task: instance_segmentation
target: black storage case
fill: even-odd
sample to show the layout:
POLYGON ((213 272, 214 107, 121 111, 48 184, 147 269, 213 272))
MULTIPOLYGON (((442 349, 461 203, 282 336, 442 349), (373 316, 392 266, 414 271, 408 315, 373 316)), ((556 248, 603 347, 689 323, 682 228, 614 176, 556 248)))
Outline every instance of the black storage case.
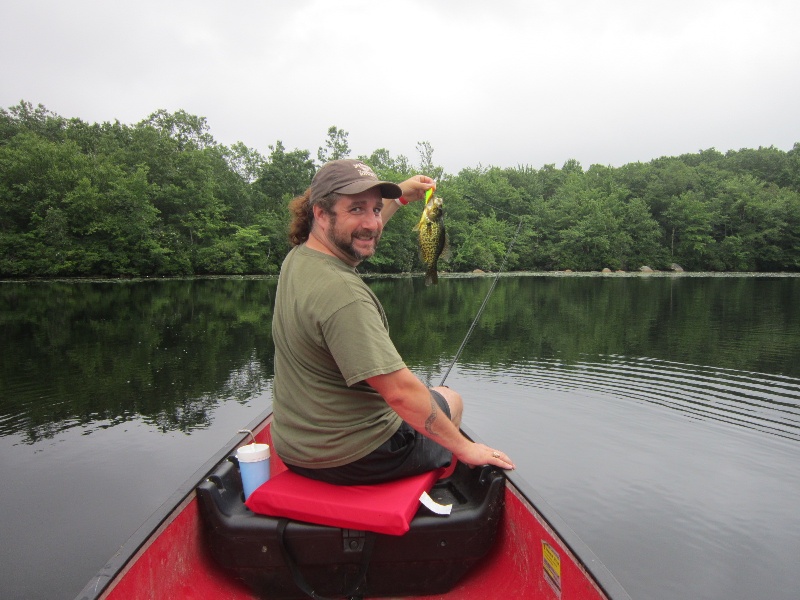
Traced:
MULTIPOLYGON (((504 506, 505 477, 499 470, 489 467, 471 469, 459 463, 452 477, 438 481, 429 493, 438 503, 453 504, 452 514, 442 517, 421 506, 411 523, 410 531, 401 536, 368 533, 294 521, 284 522, 284 542, 299 571, 317 595, 338 597, 355 591, 355 596, 388 596, 446 593, 477 562, 491 549, 504 506), (369 548, 368 536, 375 536, 365 578, 359 582, 363 555, 369 548)), ((248 584, 260 597, 271 600, 305 598, 284 558, 279 539, 280 519, 255 514, 244 506, 241 479, 232 456, 198 486, 197 493, 207 546, 217 563, 248 584)))

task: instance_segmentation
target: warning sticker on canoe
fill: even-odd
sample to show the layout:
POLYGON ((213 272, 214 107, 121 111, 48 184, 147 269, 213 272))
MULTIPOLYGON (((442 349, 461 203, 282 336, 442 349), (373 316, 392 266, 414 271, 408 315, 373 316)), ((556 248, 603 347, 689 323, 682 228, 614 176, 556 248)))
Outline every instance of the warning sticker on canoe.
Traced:
POLYGON ((559 598, 561 595, 561 565, 560 556, 552 546, 542 539, 543 571, 546 579, 559 598))

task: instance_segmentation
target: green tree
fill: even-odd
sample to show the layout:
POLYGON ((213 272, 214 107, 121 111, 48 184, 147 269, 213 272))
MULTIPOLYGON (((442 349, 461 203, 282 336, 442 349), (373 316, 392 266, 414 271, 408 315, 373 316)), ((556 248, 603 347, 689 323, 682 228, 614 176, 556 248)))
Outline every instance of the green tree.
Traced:
POLYGON ((414 174, 414 170, 409 161, 403 154, 393 158, 387 149, 382 148, 372 152, 369 156, 361 155, 357 158, 369 165, 380 179, 398 182, 404 181, 414 174))
POLYGON ((692 270, 700 270, 705 269, 711 264, 716 253, 716 241, 713 236, 713 225, 717 218, 713 206, 706 201, 701 193, 694 191, 687 191, 672 200, 664 211, 663 220, 669 243, 669 250, 670 260, 679 264, 684 268, 692 270))
POLYGON ((51 141, 33 132, 23 131, 0 146, 0 252, 2 256, 2 275, 57 274, 62 271, 63 253, 72 248, 71 224, 64 203, 67 197, 86 176, 89 165, 74 143, 51 141))
POLYGON ((797 239, 797 225, 800 213, 796 193, 762 181, 748 174, 732 176, 726 180, 718 199, 721 214, 720 245, 720 255, 723 270, 781 270, 794 267, 796 248, 791 248, 797 239))
POLYGON ((170 113, 163 109, 159 109, 148 117, 142 124, 152 127, 163 135, 175 141, 180 150, 189 149, 205 149, 216 145, 205 117, 192 115, 183 110, 170 113))
POLYGON ((460 234, 461 239, 456 252, 449 262, 454 270, 468 272, 477 269, 484 271, 497 271, 508 257, 507 265, 503 268, 509 269, 516 261, 516 256, 507 256, 510 245, 514 235, 513 229, 508 223, 496 219, 494 215, 484 215, 460 234))
MULTIPOLYGON (((160 109, 133 126, 115 123, 92 124, 58 115, 24 101, 0 112, 0 276, 165 275, 208 273, 275 273, 287 249, 288 201, 308 188, 316 167, 307 149, 288 151, 279 140, 266 158, 240 141, 229 148, 216 144, 204 117, 160 109)), ((800 270, 800 143, 786 153, 772 146, 719 153, 713 149, 614 168, 595 165, 586 170, 572 158, 561 167, 466 168, 453 177, 434 164, 431 143, 418 142, 419 167, 383 148, 361 157, 382 179, 399 182, 420 171, 437 179, 437 194, 443 197, 451 257, 442 267, 460 270, 499 269, 521 222, 517 243, 505 269, 560 269, 637 268, 641 263, 664 269, 673 261, 693 270, 800 270)), ((423 206, 416 204, 398 211, 385 231, 380 251, 362 267, 365 272, 399 272, 421 270, 415 226, 423 206)), ((322 162, 349 156, 348 133, 333 126, 316 157, 322 162)))
POLYGON ((560 268, 567 268, 575 270, 598 270, 604 267, 615 269, 637 268, 644 263, 659 259, 658 246, 659 231, 657 223, 652 219, 645 203, 640 199, 630 198, 630 191, 618 184, 611 170, 605 167, 594 166, 585 175, 574 169, 553 199, 549 213, 555 224, 550 246, 555 264, 560 268))
POLYGON ((348 157, 351 151, 347 140, 349 133, 335 126, 331 126, 328 130, 325 146, 318 148, 317 157, 321 164, 334 160, 343 159, 348 157))
POLYGON ((771 146, 766 148, 762 147, 755 149, 741 149, 737 151, 729 151, 726 155, 725 168, 733 173, 744 175, 748 174, 765 183, 772 183, 781 187, 790 185, 791 175, 788 154, 772 146, 771 146))
POLYGON ((271 153, 261 169, 258 179, 254 182, 253 186, 259 193, 261 198, 260 211, 271 210, 279 212, 286 212, 286 205, 290 199, 303 193, 309 186, 315 172, 315 168, 308 151, 296 149, 288 153, 283 144, 279 139, 274 146, 269 146, 271 153))
POLYGON ((21 101, 20 103, 7 109, 0 108, 0 140, 9 140, 18 134, 27 132, 50 141, 58 141, 64 139, 64 133, 67 123, 66 119, 50 111, 41 104, 34 107, 31 102, 21 101))
POLYGON ((792 151, 787 152, 787 163, 788 181, 787 186, 797 192, 800 192, 800 142, 798 142, 793 145, 792 151))
POLYGON ((253 182, 258 178, 266 163, 266 159, 256 150, 248 147, 243 142, 237 142, 224 152, 230 169, 248 184, 253 182))
POLYGON ((437 166, 433 163, 433 156, 434 150, 431 144, 426 141, 417 142, 416 149, 420 156, 419 173, 426 175, 436 180, 442 179, 444 172, 443 167, 437 166))

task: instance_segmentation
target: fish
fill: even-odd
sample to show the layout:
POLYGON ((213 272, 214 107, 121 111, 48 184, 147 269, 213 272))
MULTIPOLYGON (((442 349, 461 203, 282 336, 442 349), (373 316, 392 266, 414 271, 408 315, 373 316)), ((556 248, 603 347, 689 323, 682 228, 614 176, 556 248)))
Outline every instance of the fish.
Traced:
POLYGON ((413 229, 418 230, 420 258, 427 268, 425 279, 425 285, 438 284, 437 262, 441 258, 446 258, 447 242, 444 221, 444 214, 443 201, 440 197, 431 195, 428 199, 422 213, 419 223, 413 229))

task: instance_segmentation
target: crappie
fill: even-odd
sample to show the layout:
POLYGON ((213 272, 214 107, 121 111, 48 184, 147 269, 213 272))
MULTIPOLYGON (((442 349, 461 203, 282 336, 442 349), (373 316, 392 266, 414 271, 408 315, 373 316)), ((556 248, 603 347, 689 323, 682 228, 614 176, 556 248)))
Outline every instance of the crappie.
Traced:
POLYGON ((419 222, 414 229, 418 230, 420 258, 427 267, 425 285, 438 284, 437 264, 439 259, 446 251, 447 245, 444 218, 443 200, 439 197, 433 196, 428 199, 419 222))

